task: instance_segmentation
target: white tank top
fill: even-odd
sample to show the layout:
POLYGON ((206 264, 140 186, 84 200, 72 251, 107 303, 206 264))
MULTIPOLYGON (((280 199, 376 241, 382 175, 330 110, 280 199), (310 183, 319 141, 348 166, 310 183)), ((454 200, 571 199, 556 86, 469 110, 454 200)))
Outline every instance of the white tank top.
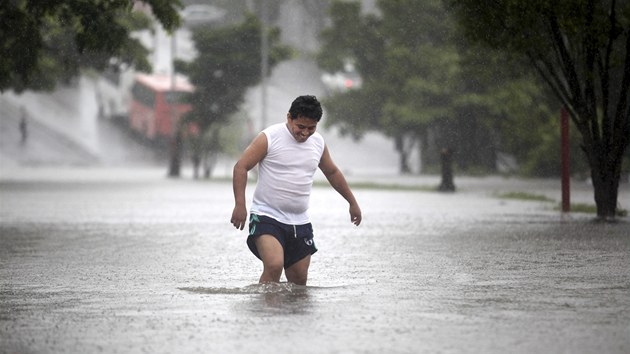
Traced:
POLYGON ((322 135, 316 132, 303 143, 297 142, 289 130, 285 122, 271 126, 263 130, 268 142, 267 154, 259 163, 258 182, 254 193, 251 213, 268 216, 286 224, 298 225, 310 222, 307 213, 314 175, 319 165, 324 149, 325 144, 322 135))

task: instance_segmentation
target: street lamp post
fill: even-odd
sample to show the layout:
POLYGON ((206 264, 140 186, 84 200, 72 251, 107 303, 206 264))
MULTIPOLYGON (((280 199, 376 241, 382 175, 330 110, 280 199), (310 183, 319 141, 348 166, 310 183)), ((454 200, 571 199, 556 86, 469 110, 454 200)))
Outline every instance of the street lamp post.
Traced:
MULTIPOLYGON (((171 133, 170 144, 170 160, 168 174, 169 177, 177 178, 180 177, 181 161, 181 133, 177 119, 177 115, 175 102, 170 102, 171 133)), ((176 74, 175 65, 176 43, 176 32, 171 33, 171 97, 173 101, 177 96, 175 95, 176 89, 176 74)))
POLYGON ((267 28, 267 24, 268 10, 267 1, 263 0, 261 10, 261 130, 265 128, 267 124, 267 92, 268 80, 267 80, 269 68, 269 38, 267 28))

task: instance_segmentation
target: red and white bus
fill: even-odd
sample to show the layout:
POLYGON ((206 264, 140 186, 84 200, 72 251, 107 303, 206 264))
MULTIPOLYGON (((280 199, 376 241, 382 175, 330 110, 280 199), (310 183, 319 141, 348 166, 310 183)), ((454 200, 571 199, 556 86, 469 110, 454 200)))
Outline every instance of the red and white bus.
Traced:
POLYGON ((186 101, 186 96, 193 92, 194 88, 185 77, 176 75, 174 82, 174 91, 171 75, 156 75, 136 74, 132 88, 129 112, 129 124, 131 129, 151 140, 163 140, 171 138, 175 124, 181 119, 183 115, 191 110, 191 104, 186 101))

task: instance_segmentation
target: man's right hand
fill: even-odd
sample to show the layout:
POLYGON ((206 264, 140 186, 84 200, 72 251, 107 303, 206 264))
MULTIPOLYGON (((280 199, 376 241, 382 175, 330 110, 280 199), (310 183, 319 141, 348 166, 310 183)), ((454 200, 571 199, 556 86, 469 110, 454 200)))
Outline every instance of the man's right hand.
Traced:
POLYGON ((237 205, 234 209, 232 215, 230 222, 234 225, 234 227, 238 229, 243 230, 247 221, 247 211, 245 207, 237 205))

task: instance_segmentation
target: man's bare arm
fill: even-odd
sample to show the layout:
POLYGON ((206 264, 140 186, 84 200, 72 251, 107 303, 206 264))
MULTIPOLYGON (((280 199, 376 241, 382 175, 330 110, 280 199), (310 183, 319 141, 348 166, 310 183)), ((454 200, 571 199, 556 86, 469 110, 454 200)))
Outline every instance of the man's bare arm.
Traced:
POLYGON ((361 210, 343 174, 334 163, 326 145, 320 162, 319 167, 331 185, 349 204, 349 211, 351 219, 351 222, 358 226, 361 222, 362 218, 361 210))
POLYGON ((235 205, 230 222, 237 228, 241 230, 243 229, 247 221, 246 199, 245 195, 249 170, 250 170, 263 159, 267 152, 267 139, 265 134, 260 133, 245 150, 235 165, 233 171, 233 189, 235 205))

